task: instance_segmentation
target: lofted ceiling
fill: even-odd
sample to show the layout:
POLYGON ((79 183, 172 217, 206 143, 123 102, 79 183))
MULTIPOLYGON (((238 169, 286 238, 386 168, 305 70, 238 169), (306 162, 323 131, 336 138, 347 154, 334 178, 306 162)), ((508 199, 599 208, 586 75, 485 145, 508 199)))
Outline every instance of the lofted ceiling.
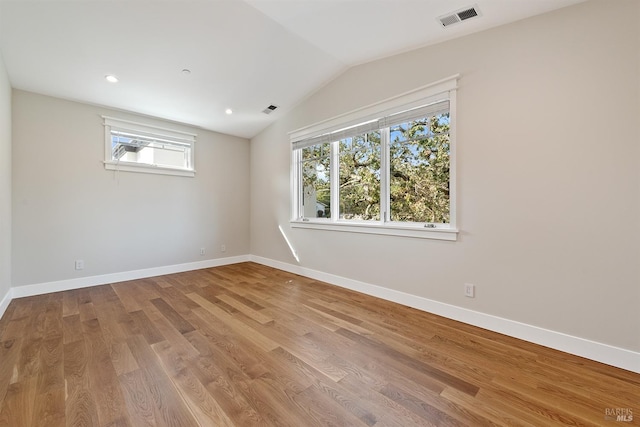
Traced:
POLYGON ((577 3, 584 0, 70 0, 0 0, 0 49, 12 86, 18 89, 140 113, 246 138, 251 138, 314 91, 350 67, 387 56, 469 34, 577 3), (478 7, 481 16, 444 28, 437 17, 471 6, 478 7), (269 116, 261 112, 272 103, 280 107, 269 116), (106 82, 105 75, 118 76, 119 83, 106 82), (224 114, 229 107, 234 114, 224 114))

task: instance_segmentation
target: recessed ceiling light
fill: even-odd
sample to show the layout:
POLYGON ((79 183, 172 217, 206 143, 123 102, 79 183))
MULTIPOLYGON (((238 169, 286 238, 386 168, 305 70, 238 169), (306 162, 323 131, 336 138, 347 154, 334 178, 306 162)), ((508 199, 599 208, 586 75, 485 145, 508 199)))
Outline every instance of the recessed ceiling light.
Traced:
POLYGON ((234 111, 230 108, 227 108, 225 111, 225 112, 227 115, 231 115, 233 112, 234 111))
POLYGON ((183 75, 188 75, 192 72, 188 69, 183 69, 182 72, 183 75))
POLYGON ((106 75, 105 78, 108 82, 113 83, 117 83, 119 81, 117 77, 113 75, 106 75))

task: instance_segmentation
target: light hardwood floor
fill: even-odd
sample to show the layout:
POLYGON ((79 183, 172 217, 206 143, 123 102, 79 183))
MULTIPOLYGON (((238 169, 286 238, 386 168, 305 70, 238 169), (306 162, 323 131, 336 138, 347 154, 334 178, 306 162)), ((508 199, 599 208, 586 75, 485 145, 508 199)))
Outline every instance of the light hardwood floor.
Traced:
POLYGON ((635 374, 295 275, 252 263, 234 265, 13 300, 0 322, 0 425, 19 426, 323 426, 521 425, 526 426, 576 425, 640 425, 640 375, 635 374), (631 423, 606 420, 617 412, 634 417, 631 423))

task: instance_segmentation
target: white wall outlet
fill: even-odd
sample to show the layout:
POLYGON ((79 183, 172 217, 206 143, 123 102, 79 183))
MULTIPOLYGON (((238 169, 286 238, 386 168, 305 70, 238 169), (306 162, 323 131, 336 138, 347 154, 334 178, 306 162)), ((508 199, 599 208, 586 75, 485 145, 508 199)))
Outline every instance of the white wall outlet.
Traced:
POLYGON ((203 247, 201 248, 200 249, 200 254, 201 256, 205 255, 206 251, 207 250, 203 247))
POLYGON ((221 252, 226 252, 226 245, 224 244, 222 244, 220 248, 221 252))
POLYGON ((82 260, 75 260, 75 270, 83 270, 84 268, 84 261, 82 260))
POLYGON ((473 284, 468 284, 468 283, 464 285, 464 293, 466 297, 474 298, 475 296, 475 285, 473 284))

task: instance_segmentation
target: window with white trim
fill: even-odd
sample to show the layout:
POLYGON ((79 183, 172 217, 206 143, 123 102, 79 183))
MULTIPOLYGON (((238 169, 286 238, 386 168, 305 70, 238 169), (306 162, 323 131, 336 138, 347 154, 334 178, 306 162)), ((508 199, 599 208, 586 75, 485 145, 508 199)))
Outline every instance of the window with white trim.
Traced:
POLYGON ((110 170, 116 170, 186 176, 194 177, 195 173, 194 162, 196 135, 184 132, 103 116, 105 129, 105 169, 110 170))
POLYGON ((450 78, 386 101, 310 127, 291 133, 292 153, 292 226, 299 227, 455 240, 455 100, 457 76, 450 78))

